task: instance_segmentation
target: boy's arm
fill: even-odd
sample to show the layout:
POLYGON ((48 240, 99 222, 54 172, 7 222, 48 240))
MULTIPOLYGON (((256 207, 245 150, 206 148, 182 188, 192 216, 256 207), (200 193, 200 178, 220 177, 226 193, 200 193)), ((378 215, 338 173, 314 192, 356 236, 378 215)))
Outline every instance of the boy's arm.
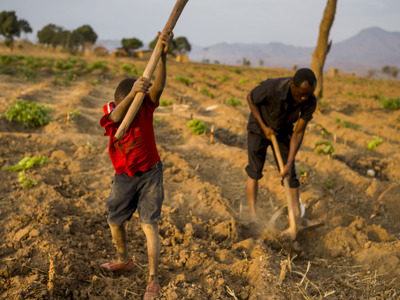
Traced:
POLYGON ((115 108, 110 114, 108 118, 109 118, 110 121, 117 122, 121 122, 124 118, 133 100, 138 92, 141 92, 146 93, 151 85, 151 83, 144 77, 140 77, 140 78, 136 80, 130 92, 115 108))
POLYGON ((166 61, 167 53, 170 48, 173 37, 173 33, 171 32, 166 33, 162 32, 164 33, 159 33, 159 38, 164 46, 164 47, 158 66, 153 86, 149 89, 149 98, 154 104, 158 103, 165 86, 166 80, 166 61))

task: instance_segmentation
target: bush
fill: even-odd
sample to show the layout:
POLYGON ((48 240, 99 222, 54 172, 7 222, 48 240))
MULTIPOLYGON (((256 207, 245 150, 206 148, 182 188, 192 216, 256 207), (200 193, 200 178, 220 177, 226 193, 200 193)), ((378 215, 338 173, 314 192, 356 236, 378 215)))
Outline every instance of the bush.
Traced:
POLYGON ((22 124, 26 127, 35 127, 47 125, 50 121, 49 113, 51 110, 51 108, 39 105, 34 102, 29 102, 22 99, 18 101, 14 99, 15 104, 8 108, 9 109, 5 112, 5 116, 9 122, 14 120, 22 124))
POLYGON ((187 128, 192 128, 195 135, 199 135, 205 132, 206 131, 206 127, 205 123, 197 119, 193 119, 191 120, 190 120, 187 126, 189 127, 187 128))

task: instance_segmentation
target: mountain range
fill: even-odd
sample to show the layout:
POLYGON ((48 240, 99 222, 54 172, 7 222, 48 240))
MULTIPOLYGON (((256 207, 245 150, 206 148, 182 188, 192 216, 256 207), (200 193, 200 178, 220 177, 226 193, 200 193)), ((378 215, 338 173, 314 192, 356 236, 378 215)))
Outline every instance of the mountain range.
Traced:
MULTIPOLYGON (((337 42, 333 41, 325 63, 325 69, 334 68, 338 68, 344 71, 356 71, 379 70, 385 65, 400 66, 400 32, 390 32, 377 27, 372 27, 363 30, 354 36, 341 42, 337 42)), ((236 65, 241 65, 244 59, 248 60, 252 66, 260 66, 260 62, 266 67, 278 67, 291 69, 293 65, 304 66, 309 66, 311 63, 311 56, 315 47, 298 47, 275 42, 266 44, 222 43, 215 44, 207 47, 201 47, 192 44, 192 49, 189 55, 189 60, 198 62, 207 61, 214 63, 217 62, 221 64, 236 65)), ((113 45, 119 46, 121 41, 111 41, 98 42, 108 49, 113 45)))

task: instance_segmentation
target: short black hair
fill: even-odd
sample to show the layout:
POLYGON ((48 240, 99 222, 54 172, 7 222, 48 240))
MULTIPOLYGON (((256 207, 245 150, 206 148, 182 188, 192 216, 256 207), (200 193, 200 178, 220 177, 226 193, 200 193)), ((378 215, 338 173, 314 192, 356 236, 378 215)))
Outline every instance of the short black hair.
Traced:
POLYGON ((303 82, 306 81, 307 81, 310 86, 313 87, 316 85, 317 80, 314 73, 311 69, 307 68, 302 68, 298 70, 297 70, 293 78, 293 82, 296 87, 300 87, 303 82))
POLYGON ((123 80, 118 84, 114 94, 114 98, 115 104, 118 104, 129 94, 132 89, 134 82, 135 84, 136 79, 132 78, 128 78, 123 80))

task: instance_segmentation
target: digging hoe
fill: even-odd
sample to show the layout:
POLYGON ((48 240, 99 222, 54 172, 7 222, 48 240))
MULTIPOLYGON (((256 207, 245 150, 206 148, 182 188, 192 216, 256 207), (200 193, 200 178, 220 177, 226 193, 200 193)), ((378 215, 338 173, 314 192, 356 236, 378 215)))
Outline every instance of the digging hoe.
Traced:
MULTIPOLYGON (((289 182, 287 178, 286 176, 283 180, 285 191, 289 217, 289 228, 284 232, 290 236, 291 240, 295 240, 297 232, 296 231, 296 218, 294 214, 294 212, 292 198, 290 191, 289 182)), ((280 171, 284 169, 284 166, 276 137, 273 134, 271 137, 275 154, 278 161, 280 171)), ((278 215, 274 215, 272 219, 276 219, 278 215)), ((277 212, 281 212, 281 210, 277 212)))

